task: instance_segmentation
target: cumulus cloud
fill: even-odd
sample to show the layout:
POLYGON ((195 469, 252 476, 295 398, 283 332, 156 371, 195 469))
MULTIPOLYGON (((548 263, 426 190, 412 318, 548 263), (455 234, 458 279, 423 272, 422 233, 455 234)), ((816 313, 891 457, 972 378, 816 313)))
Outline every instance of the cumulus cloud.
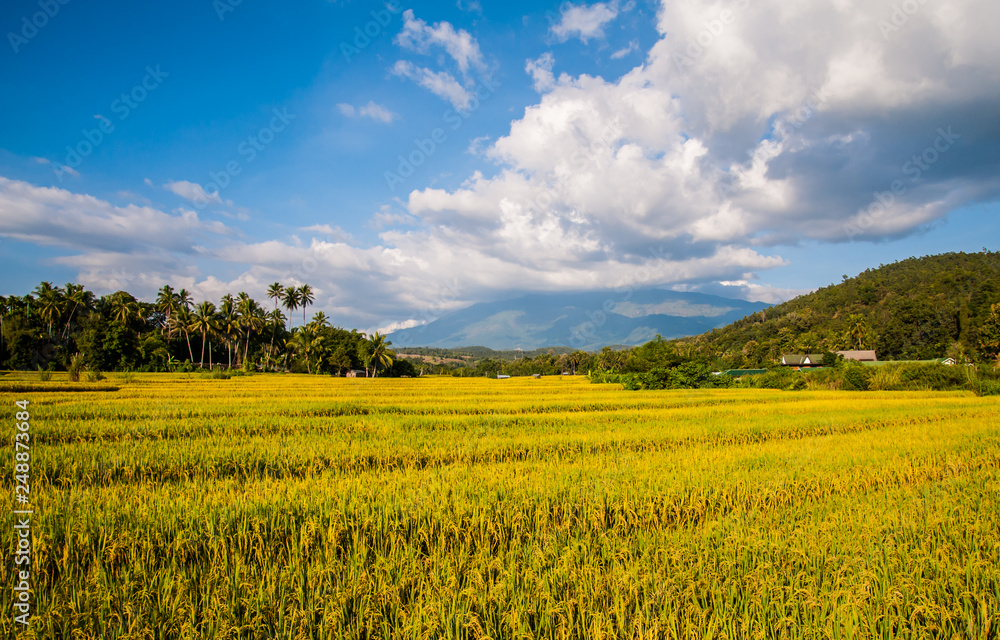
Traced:
POLYGON ((554 57, 551 52, 547 52, 538 58, 533 60, 529 59, 526 63, 525 71, 532 77, 534 88, 540 92, 548 91, 555 86, 555 78, 552 70, 555 62, 554 57))
POLYGON ((190 261, 200 255, 199 243, 230 242, 235 233, 221 222, 201 220, 195 211, 181 210, 172 215, 149 206, 117 206, 89 195, 77 194, 61 188, 41 187, 0 176, 0 235, 68 252, 55 259, 56 263, 78 269, 78 281, 101 291, 115 290, 131 283, 140 293, 144 284, 162 283, 175 275, 191 272, 190 261))
MULTIPOLYGON (((759 274, 785 264, 780 248, 808 241, 828 243, 893 238, 913 233, 961 206, 1000 197, 1000 149, 996 144, 995 106, 1000 100, 1000 42, 992 32, 1000 7, 985 0, 947 0, 925 5, 890 32, 879 24, 893 24, 892 8, 855 0, 803 5, 776 0, 736 0, 718 3, 664 2, 658 14, 659 39, 639 65, 619 78, 554 76, 552 57, 541 56, 524 67, 542 94, 483 154, 496 166, 453 187, 414 189, 395 207, 377 212, 369 221, 379 237, 364 246, 319 225, 304 230, 328 236, 237 241, 192 216, 98 205, 94 223, 77 220, 72 229, 95 229, 81 240, 62 226, 58 207, 33 214, 29 231, 18 226, 28 204, 15 204, 17 190, 44 189, 0 183, 3 234, 87 243, 93 264, 76 263, 95 275, 112 262, 116 244, 102 245, 104 232, 123 233, 112 217, 148 216, 135 241, 158 243, 148 253, 168 258, 184 248, 240 274, 227 284, 170 266, 159 268, 203 295, 242 289, 260 296, 269 282, 308 282, 322 291, 315 306, 336 318, 377 327, 427 318, 506 291, 558 291, 643 285, 714 292, 773 302, 799 292, 766 286, 759 274), (189 237, 209 236, 195 250, 189 237)), ((466 87, 454 76, 400 62, 394 68, 460 106, 466 87)), ((430 46, 435 28, 412 21, 413 47, 430 46)), ((86 197, 55 190, 59 201, 86 197)))
POLYGON ((533 286, 598 286, 623 277, 624 265, 642 265, 662 284, 693 282, 698 278, 746 283, 740 290, 760 298, 781 296, 751 287, 757 271, 784 263, 768 249, 809 239, 828 242, 895 237, 911 233, 960 205, 1000 196, 1000 151, 992 143, 992 109, 1000 92, 1000 47, 982 24, 985 16, 1000 17, 1000 9, 985 1, 924 8, 887 40, 880 35, 879 21, 890 17, 883 7, 852 0, 794 9, 779 0, 737 1, 719 4, 664 2, 659 15, 660 38, 643 65, 613 81, 586 75, 554 79, 548 56, 527 63, 526 69, 544 95, 487 151, 498 167, 490 178, 474 175, 460 188, 414 190, 406 201, 411 212, 436 229, 431 236, 463 243, 500 274, 508 263, 530 271, 533 286))
POLYGON ((591 38, 604 38, 604 26, 614 20, 618 14, 617 2, 611 3, 597 3, 590 5, 574 5, 568 3, 561 8, 559 22, 553 25, 550 31, 560 42, 564 42, 571 38, 576 37, 586 44, 591 38))

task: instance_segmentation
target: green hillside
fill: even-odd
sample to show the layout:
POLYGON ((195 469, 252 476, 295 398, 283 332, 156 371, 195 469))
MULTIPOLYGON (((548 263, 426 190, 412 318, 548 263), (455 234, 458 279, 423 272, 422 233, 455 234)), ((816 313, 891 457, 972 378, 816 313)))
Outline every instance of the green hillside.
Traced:
POLYGON ((751 367, 777 362, 783 353, 821 352, 849 349, 876 349, 879 360, 916 360, 950 356, 962 360, 991 360, 997 357, 1000 321, 1000 304, 1000 252, 952 253, 910 259, 868 270, 856 276, 744 318, 729 325, 695 337, 671 341, 680 352, 723 361, 730 367, 751 367))

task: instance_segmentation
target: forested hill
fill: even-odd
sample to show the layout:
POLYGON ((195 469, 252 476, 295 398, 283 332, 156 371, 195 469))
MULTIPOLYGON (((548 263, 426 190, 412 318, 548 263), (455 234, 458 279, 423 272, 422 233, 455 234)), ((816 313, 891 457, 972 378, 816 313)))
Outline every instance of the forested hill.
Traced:
POLYGON ((880 360, 928 359, 948 356, 984 360, 995 358, 997 312, 991 313, 991 305, 1000 303, 1000 251, 979 253, 953 253, 909 259, 865 271, 857 276, 775 306, 699 336, 672 341, 681 349, 696 352, 708 357, 720 357, 732 366, 753 366, 775 362, 785 353, 821 352, 845 349, 875 349, 880 360))

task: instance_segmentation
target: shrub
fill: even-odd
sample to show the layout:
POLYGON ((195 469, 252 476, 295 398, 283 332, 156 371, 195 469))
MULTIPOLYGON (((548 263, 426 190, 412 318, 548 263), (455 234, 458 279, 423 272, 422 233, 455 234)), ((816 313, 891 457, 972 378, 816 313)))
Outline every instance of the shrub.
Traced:
POLYGON ((79 354, 75 354, 70 359, 68 368, 69 378, 70 382, 78 382, 80 378, 80 374, 84 369, 83 357, 79 354))
POLYGON ((872 368, 854 361, 846 362, 842 369, 844 382, 843 388, 847 390, 854 390, 862 391, 870 389, 870 384, 873 374, 872 368))
POLYGON ((797 391, 806 390, 808 387, 808 385, 804 374, 800 374, 794 378, 790 384, 786 388, 786 390, 791 391, 797 391))
POLYGON ((38 367, 39 377, 40 381, 46 382, 51 380, 52 376, 52 371, 46 370, 39 365, 38 367))
POLYGON ((869 383, 869 389, 878 391, 899 390, 903 388, 901 369, 898 365, 888 364, 876 368, 872 374, 869 383))
POLYGON ((220 368, 216 368, 206 371, 202 371, 199 378, 205 379, 228 380, 231 376, 229 372, 220 368))
POLYGON ((97 382, 105 379, 105 377, 101 371, 96 369, 86 370, 86 381, 91 382, 97 382))

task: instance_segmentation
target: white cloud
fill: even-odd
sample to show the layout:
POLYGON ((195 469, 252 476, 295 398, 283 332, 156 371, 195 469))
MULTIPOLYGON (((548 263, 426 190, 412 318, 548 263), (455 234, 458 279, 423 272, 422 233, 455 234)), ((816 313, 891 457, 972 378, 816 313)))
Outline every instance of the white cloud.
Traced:
POLYGON ((368 117, 378 122, 389 124, 399 117, 398 115, 382 105, 370 101, 367 105, 363 106, 359 109, 360 116, 368 117))
POLYGON ((555 78, 552 70, 555 60, 551 52, 547 52, 535 60, 527 60, 525 70, 532 78, 534 88, 539 92, 547 91, 554 87, 555 83, 555 78))
POLYGON ((378 104, 373 101, 369 101, 366 105, 356 108, 352 105, 340 102, 337 106, 342 115, 349 117, 366 117, 384 124, 390 124, 400 116, 382 105, 378 104))
POLYGON ((33 157, 30 159, 39 164, 47 165, 53 167, 53 170, 60 179, 61 182, 61 174, 67 174, 77 178, 80 177, 80 173, 72 167, 53 162, 46 158, 37 157, 33 157))
POLYGON ((318 224, 305 227, 301 227, 300 230, 322 234, 332 241, 337 241, 348 242, 352 240, 351 234, 347 232, 339 226, 332 226, 328 224, 318 224))
MULTIPOLYGON (((1000 100, 1000 41, 992 33, 1000 8, 987 0, 948 1, 923 6, 900 30, 883 40, 877 24, 891 15, 891 7, 851 0, 814 4, 737 0, 721 3, 664 2, 658 14, 660 40, 637 67, 619 78, 555 76, 545 55, 525 66, 543 94, 484 153, 496 166, 486 175, 476 172, 457 187, 414 189, 396 208, 379 211, 369 220, 379 238, 362 246, 323 224, 302 229, 328 237, 240 242, 195 217, 169 215, 142 208, 71 221, 56 231, 21 231, 24 237, 58 237, 78 244, 77 229, 95 229, 82 237, 90 250, 75 261, 95 279, 116 268, 121 243, 100 239, 123 231, 113 216, 123 216, 137 242, 157 242, 147 253, 164 261, 128 267, 172 278, 205 296, 241 289, 262 296, 267 283, 304 277, 324 293, 315 307, 347 322, 381 326, 430 317, 504 291, 614 288, 621 285, 668 286, 775 302, 798 292, 761 284, 759 273, 786 264, 779 247, 804 241, 847 242, 847 224, 862 230, 857 239, 883 239, 909 234, 960 206, 1000 197, 1000 153, 989 133, 995 129, 995 106, 1000 100), (190 238, 201 234, 199 256, 242 274, 229 283, 199 277, 169 259, 177 250, 195 251, 190 238), (935 158, 915 181, 905 167, 914 159, 935 158), (885 205, 877 201, 898 179, 904 189, 885 205), (939 129, 961 135, 942 152, 939 129)), ((433 88, 456 106, 465 104, 465 87, 451 73, 436 73, 401 60, 393 70, 433 88)), ((7 236, 25 215, 21 206, 0 199, 0 221, 7 236)), ((30 218, 43 229, 62 224, 59 208, 47 208, 30 218)), ((1 182, 0 196, 10 200, 9 187, 1 182)), ((56 190, 62 199, 88 198, 56 190)))
POLYGON ((201 185, 189 181, 181 180, 168 182, 163 185, 166 190, 170 191, 179 196, 196 204, 202 205, 211 203, 219 205, 227 205, 232 206, 232 202, 221 198, 218 192, 208 194, 201 185))
POLYGON ((423 67, 419 67, 408 61, 400 60, 394 66, 391 71, 397 76, 409 78, 438 96, 450 102, 456 110, 463 111, 467 109, 472 102, 473 93, 461 84, 449 73, 445 71, 436 72, 423 67))
POLYGON ((430 26, 423 20, 415 18, 413 10, 404 11, 404 27, 396 38, 396 43, 405 48, 421 53, 426 53, 434 46, 442 47, 455 62, 463 75, 468 75, 471 69, 481 72, 486 71, 486 65, 478 43, 465 29, 456 30, 449 22, 443 21, 430 26))
POLYGON ((616 18, 618 14, 617 2, 607 3, 602 2, 591 5, 575 5, 567 3, 561 10, 561 17, 559 22, 551 27, 551 32, 561 43, 575 36, 585 43, 592 38, 604 38, 604 26, 616 18))
POLYGON ((70 252, 55 259, 56 263, 79 269, 78 281, 105 293, 132 284, 140 293, 144 284, 162 283, 172 276, 190 271, 187 265, 196 253, 194 242, 230 242, 234 232, 222 223, 201 220, 196 212, 184 210, 174 216, 148 206, 117 206, 89 195, 76 194, 60 188, 39 187, 28 183, 0 177, 0 235, 70 252))
POLYGON ((482 11, 481 3, 477 0, 468 0, 467 2, 463 2, 463 0, 457 0, 457 6, 460 10, 468 12, 477 13, 481 15, 482 11))
POLYGON ((627 46, 612 53, 610 57, 613 59, 621 59, 633 52, 638 50, 639 45, 637 40, 631 40, 627 46))

